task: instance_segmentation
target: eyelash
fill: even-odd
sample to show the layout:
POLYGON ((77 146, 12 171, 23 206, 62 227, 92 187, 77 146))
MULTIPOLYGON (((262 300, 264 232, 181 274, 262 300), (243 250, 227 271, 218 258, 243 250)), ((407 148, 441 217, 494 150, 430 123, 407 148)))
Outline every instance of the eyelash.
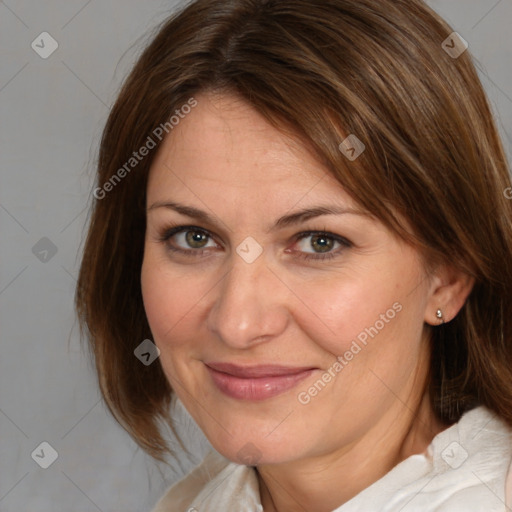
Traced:
MULTIPOLYGON (((315 235, 320 235, 333 240, 341 244, 342 248, 335 251, 323 254, 317 253, 305 253, 301 251, 297 251, 298 257, 304 260, 324 261, 333 259, 338 256, 343 249, 353 246, 347 239, 323 230, 315 231, 311 230, 297 234, 294 238, 294 244, 303 239, 315 235)), ((176 225, 165 228, 158 237, 158 241, 162 243, 166 243, 175 235, 183 232, 194 231, 207 235, 211 239, 213 239, 212 235, 206 230, 195 226, 186 226, 176 225)), ((193 257, 204 257, 204 253, 208 252, 208 249, 201 249, 195 250, 193 249, 187 250, 172 246, 167 244, 167 248, 174 253, 178 253, 193 257)))

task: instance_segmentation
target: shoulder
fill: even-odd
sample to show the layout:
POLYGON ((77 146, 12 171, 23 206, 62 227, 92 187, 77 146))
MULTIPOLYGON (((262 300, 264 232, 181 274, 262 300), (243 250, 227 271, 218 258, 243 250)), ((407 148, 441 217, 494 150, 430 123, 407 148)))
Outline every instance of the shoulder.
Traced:
POLYGON ((152 512, 181 512, 196 511, 207 512, 221 510, 233 510, 262 512, 262 508, 260 503, 258 482, 254 468, 233 463, 212 449, 197 467, 182 479, 170 487, 159 501, 152 512))
POLYGON ((478 407, 463 414, 459 422, 438 434, 433 440, 425 453, 411 456, 400 463, 386 475, 348 502, 337 509, 336 512, 364 512, 371 509, 380 512, 394 512, 398 510, 405 512, 452 512, 462 510, 468 511, 503 512, 505 503, 512 504, 512 429, 501 419, 484 407, 478 407))
POLYGON ((460 509, 463 505, 465 510, 484 510, 488 512, 501 512, 505 503, 507 482, 511 479, 512 459, 512 428, 487 408, 481 406, 465 413, 459 422, 436 436, 427 451, 433 465, 431 473, 427 477, 430 481, 423 491, 425 495, 425 504, 430 503, 430 509, 439 512, 449 512, 460 509))
POLYGON ((482 405, 466 413, 456 425, 439 435, 432 443, 434 455, 434 470, 443 474, 452 484, 453 495, 449 496, 440 511, 453 510, 453 506, 463 504, 470 510, 502 511, 504 503, 511 504, 510 490, 512 475, 512 428, 503 420, 482 405))

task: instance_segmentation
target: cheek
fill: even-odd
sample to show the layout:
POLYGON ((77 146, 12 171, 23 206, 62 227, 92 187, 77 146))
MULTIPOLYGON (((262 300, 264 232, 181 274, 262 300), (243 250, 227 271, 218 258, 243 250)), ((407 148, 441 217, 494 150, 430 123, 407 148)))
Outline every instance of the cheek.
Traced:
POLYGON ((316 283, 302 287, 301 295, 313 311, 295 319, 301 323, 300 327, 309 339, 313 341, 334 358, 342 357, 345 363, 357 359, 359 366, 400 363, 411 358, 419 350, 423 326, 424 304, 424 291, 421 285, 421 274, 416 266, 405 260, 399 270, 390 262, 383 268, 378 268, 376 272, 362 270, 325 280, 323 284, 316 283))
POLYGON ((326 351, 336 356, 340 355, 350 349, 354 340, 358 340, 364 345, 377 331, 390 330, 390 325, 396 321, 399 314, 398 310, 402 309, 401 304, 396 304, 400 294, 389 282, 385 283, 361 275, 328 280, 323 283, 312 283, 299 287, 301 300, 306 304, 307 308, 301 307, 302 313, 296 313, 295 318, 300 325, 301 330, 312 340, 326 351))

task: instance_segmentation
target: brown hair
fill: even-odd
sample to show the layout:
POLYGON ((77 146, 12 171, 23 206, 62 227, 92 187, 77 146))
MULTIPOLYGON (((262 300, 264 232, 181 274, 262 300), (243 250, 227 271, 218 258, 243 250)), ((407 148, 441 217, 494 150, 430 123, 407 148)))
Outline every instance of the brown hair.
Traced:
POLYGON ((102 137, 97 174, 103 197, 96 193, 76 293, 76 305, 82 333, 87 335, 94 353, 101 391, 112 413, 143 449, 160 460, 168 450, 157 421, 164 420, 171 426, 169 407, 172 391, 158 361, 146 368, 132 353, 151 333, 143 308, 140 281, 145 231, 145 195, 148 173, 156 151, 152 151, 111 187, 112 179, 155 130, 200 91, 224 91, 240 95, 276 127, 288 130, 304 141, 351 196, 406 241, 414 244, 429 263, 448 262, 476 279, 472 293, 455 319, 432 330, 432 356, 430 392, 435 412, 444 422, 455 423, 466 410, 482 403, 512 425, 512 202, 503 193, 510 183, 506 158, 492 115, 468 51, 454 59, 441 46, 453 30, 420 0, 197 0, 164 22, 129 74, 112 109, 102 137), (355 134, 367 147, 357 161, 349 162, 338 147, 348 134, 355 134), (414 233, 411 238, 399 221, 396 212, 409 221, 414 233))

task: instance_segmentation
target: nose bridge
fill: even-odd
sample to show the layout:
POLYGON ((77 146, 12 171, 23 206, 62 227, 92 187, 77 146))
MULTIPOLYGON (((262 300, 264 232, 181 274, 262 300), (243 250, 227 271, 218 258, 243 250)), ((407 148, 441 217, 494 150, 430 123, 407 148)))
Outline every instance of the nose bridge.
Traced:
POLYGON ((237 253, 232 254, 229 270, 219 284, 215 297, 214 303, 209 313, 208 327, 218 335, 224 343, 228 344, 235 348, 246 348, 262 339, 268 339, 279 334, 286 326, 286 316, 278 281, 268 267, 263 254, 250 263, 237 253))

